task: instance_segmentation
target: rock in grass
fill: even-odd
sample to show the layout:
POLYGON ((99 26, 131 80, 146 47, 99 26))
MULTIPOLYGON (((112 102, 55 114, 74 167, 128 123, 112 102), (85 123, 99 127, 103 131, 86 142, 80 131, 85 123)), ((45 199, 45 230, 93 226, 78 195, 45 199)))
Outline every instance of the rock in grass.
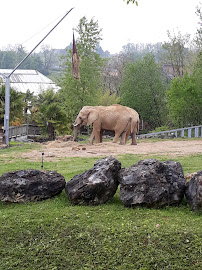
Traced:
POLYGON ((192 210, 202 210, 202 171, 198 171, 196 174, 195 173, 191 179, 192 180, 187 181, 186 186, 186 190, 185 194, 187 201, 190 206, 192 210))
POLYGON ((23 202, 44 200, 45 199, 50 198, 60 193, 65 187, 66 183, 64 177, 60 174, 56 172, 50 171, 43 171, 30 169, 28 170, 24 170, 16 171, 5 173, 0 177, 0 200, 6 202, 23 202))
POLYGON ((146 160, 142 160, 132 166, 128 168, 122 169, 119 174, 120 190, 120 198, 124 205, 130 207, 141 205, 145 205, 151 207, 153 206, 156 207, 167 205, 178 205, 184 197, 185 187, 185 180, 181 164, 179 162, 171 161, 161 162, 155 159, 148 159, 146 160))
POLYGON ((111 157, 104 158, 99 160, 95 163, 93 168, 81 174, 74 176, 66 185, 65 190, 67 195, 69 199, 73 204, 94 205, 98 205, 106 202, 112 198, 116 192, 119 183, 117 177, 118 173, 121 168, 121 164, 115 157, 109 156, 111 157))

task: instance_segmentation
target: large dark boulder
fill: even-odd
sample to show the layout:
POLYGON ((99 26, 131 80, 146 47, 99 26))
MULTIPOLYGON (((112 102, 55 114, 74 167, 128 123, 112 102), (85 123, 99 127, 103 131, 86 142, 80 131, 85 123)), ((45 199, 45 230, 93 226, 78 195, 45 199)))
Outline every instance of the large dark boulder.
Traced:
POLYGON ((5 173, 0 177, 0 200, 6 202, 23 202, 44 200, 45 199, 50 198, 60 193, 65 187, 66 183, 64 177, 60 174, 56 172, 50 171, 43 171, 30 169, 28 170, 24 170, 16 171, 5 173))
POLYGON ((116 192, 119 183, 117 177, 118 173, 121 168, 121 164, 118 160, 111 156, 98 160, 94 165, 94 167, 87 171, 81 174, 74 176, 66 185, 65 190, 67 195, 69 199, 73 204, 96 205, 101 204, 106 202, 112 198, 116 192))
POLYGON ((192 180, 187 181, 186 186, 186 190, 185 194, 187 201, 189 204, 192 210, 202 210, 202 171, 198 171, 191 179, 192 180))
POLYGON ((171 161, 161 162, 155 159, 148 159, 146 160, 142 160, 137 163, 131 167, 122 169, 119 173, 120 191, 120 198, 124 205, 130 207, 140 205, 152 206, 157 207, 167 205, 178 205, 184 197, 185 187, 185 180, 181 164, 179 162, 171 161))

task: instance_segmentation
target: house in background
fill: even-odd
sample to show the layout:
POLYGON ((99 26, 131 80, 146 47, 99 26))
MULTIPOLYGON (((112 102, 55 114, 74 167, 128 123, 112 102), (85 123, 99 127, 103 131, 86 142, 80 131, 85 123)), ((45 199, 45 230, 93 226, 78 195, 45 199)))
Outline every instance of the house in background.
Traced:
MULTIPOLYGON (((26 70, 18 69, 11 75, 10 80, 10 87, 20 92, 25 93, 26 93, 28 89, 29 91, 34 93, 34 95, 38 95, 42 90, 52 89, 55 91, 59 90, 60 88, 56 83, 36 70, 26 70)), ((3 74, 7 76, 13 71, 10 69, 0 69, 0 86, 1 82, 5 83, 5 79, 1 74, 3 74)))

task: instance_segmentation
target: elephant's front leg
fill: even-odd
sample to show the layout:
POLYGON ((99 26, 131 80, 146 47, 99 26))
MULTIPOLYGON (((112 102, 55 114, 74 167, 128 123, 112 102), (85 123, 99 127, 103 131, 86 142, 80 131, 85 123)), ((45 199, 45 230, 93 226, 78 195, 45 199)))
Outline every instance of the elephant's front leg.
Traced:
POLYGON ((95 143, 100 143, 101 141, 101 125, 98 123, 94 123, 93 126, 93 132, 92 132, 94 135, 95 139, 95 143))
POLYGON ((117 143, 119 138, 121 134, 121 132, 117 130, 115 130, 115 135, 113 139, 113 143, 117 143))
POLYGON ((93 141, 95 136, 93 132, 93 130, 89 139, 89 144, 92 145, 93 145, 93 141))
POLYGON ((104 130, 102 129, 101 128, 100 135, 100 141, 102 144, 102 139, 104 130))

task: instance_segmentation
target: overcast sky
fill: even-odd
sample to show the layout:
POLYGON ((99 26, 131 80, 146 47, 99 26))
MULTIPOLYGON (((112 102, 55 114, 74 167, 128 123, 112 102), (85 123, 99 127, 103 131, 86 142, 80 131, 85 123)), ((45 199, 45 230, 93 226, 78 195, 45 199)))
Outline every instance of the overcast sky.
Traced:
POLYGON ((93 17, 98 21, 99 27, 103 29, 102 34, 103 39, 100 44, 104 50, 108 50, 111 53, 118 53, 126 43, 149 43, 164 42, 167 38, 166 30, 175 31, 177 34, 178 29, 183 34, 188 33, 194 35, 199 27, 198 22, 199 21, 195 13, 197 5, 201 5, 202 0, 139 0, 139 6, 132 4, 127 5, 123 0, 42 0, 14 0, 4 1, 2 0, 0 6, 1 11, 0 16, 1 33, 0 44, 0 49, 4 49, 9 45, 22 44, 29 51, 35 46, 64 14, 73 7, 75 8, 69 14, 42 44, 47 44, 54 48, 63 49, 72 42, 72 29, 78 25, 80 19, 84 16, 89 20, 93 17), (37 33, 40 33, 32 38, 30 38, 37 33))

